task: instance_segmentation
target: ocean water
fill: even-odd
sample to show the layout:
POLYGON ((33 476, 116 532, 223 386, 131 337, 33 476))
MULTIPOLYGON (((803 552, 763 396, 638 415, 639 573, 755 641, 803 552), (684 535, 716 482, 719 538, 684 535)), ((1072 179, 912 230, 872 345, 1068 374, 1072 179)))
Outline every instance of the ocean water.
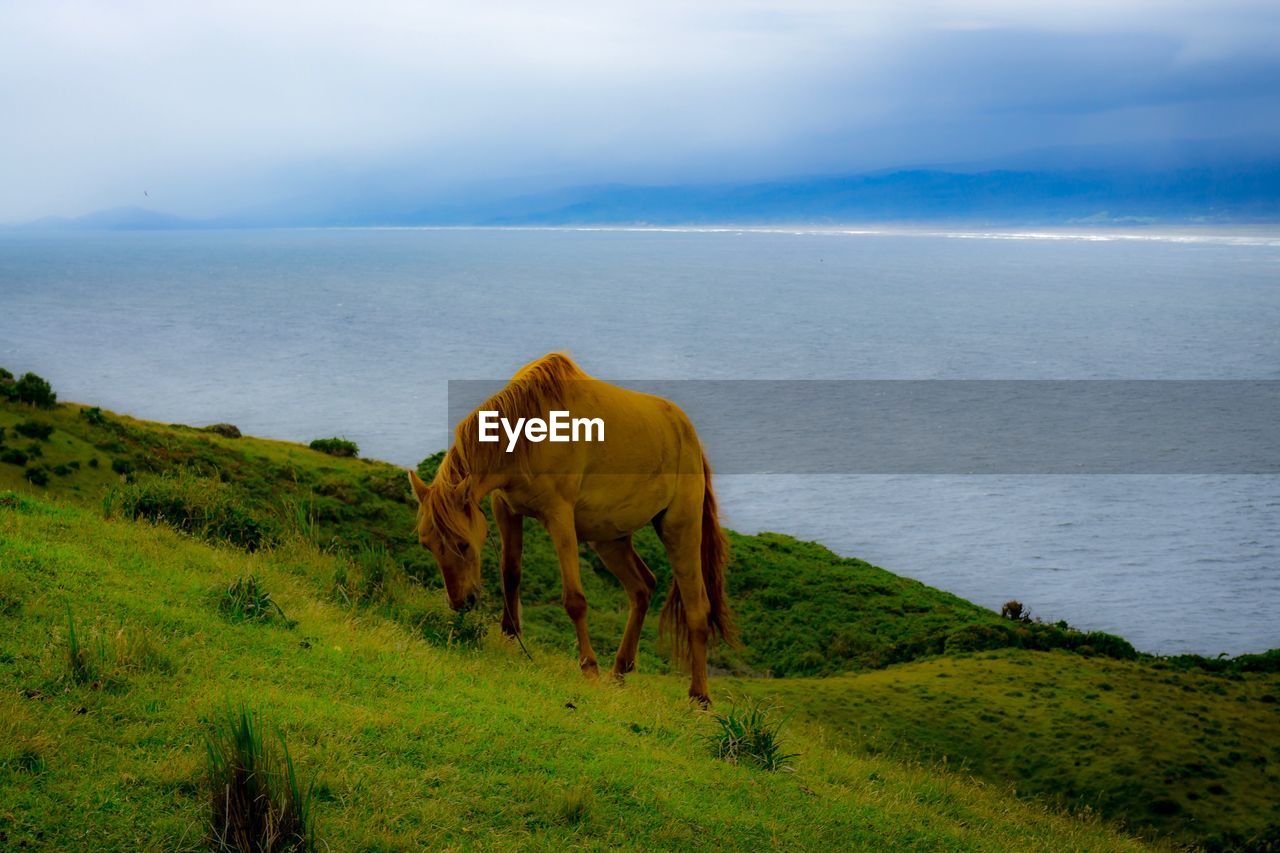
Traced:
MULTIPOLYGON (((249 433, 299 440, 345 434, 367 455, 409 465, 447 443, 446 380, 497 378, 550 350, 567 350, 595 375, 624 379, 1280 379, 1280 233, 1265 231, 1110 234, 688 229, 493 230, 489 229, 0 234, 0 366, 44 374, 64 399, 89 401, 146 418, 195 424, 229 420, 249 433)), ((743 531, 777 530, 817 541, 992 607, 1017 597, 1042 617, 1123 634, 1147 651, 1237 653, 1280 646, 1280 477, 1256 475, 880 476, 775 474, 722 476, 717 483, 728 524, 743 531)))

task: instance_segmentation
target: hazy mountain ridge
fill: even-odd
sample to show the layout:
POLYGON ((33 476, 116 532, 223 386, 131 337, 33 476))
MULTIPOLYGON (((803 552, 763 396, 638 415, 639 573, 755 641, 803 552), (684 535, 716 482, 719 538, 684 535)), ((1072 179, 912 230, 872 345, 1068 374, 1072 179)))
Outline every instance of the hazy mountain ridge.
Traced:
POLYGON ((1255 223, 1280 221, 1280 160, 1258 160, 1243 164, 1202 163, 1166 168, 991 169, 982 171, 928 168, 899 169, 850 175, 708 185, 676 184, 655 186, 610 184, 574 187, 477 202, 462 200, 413 207, 372 199, 338 208, 329 202, 301 200, 208 219, 190 219, 135 207, 112 208, 75 218, 46 218, 17 227, 64 230, 159 230, 183 228, 421 226, 501 226, 739 224, 833 224, 874 221, 997 224, 1060 224, 1255 223))

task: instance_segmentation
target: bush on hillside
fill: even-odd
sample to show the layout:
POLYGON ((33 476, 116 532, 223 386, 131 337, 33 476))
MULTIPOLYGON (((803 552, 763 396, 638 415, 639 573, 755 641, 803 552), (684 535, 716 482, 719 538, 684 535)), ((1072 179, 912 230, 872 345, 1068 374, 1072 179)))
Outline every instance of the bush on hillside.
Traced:
POLYGON ((1001 616, 1006 619, 1017 622, 1031 622, 1031 617, 1030 610, 1026 608, 1019 600, 1009 600, 1001 607, 1001 616))
POLYGON ((20 467, 25 466, 28 460, 27 455, 17 448, 4 448, 0 453, 0 462, 15 465, 20 467))
POLYGON ((431 483, 434 479, 441 463, 443 462, 446 452, 442 450, 431 455, 422 460, 417 466, 416 470, 419 477, 426 483, 431 483))
POLYGON ((963 627, 946 636, 944 647, 945 653, 959 653, 991 650, 1020 645, 1017 636, 1009 627, 999 624, 976 624, 963 627))
POLYGON ((27 372, 11 386, 10 398, 39 408, 53 408, 56 404, 57 395, 52 389, 50 383, 33 373, 27 372))
POLYGON ((50 471, 45 465, 27 468, 25 474, 26 479, 34 485, 43 487, 47 485, 50 479, 50 471))
POLYGON ((272 543, 277 537, 276 525, 270 519, 256 514, 226 485, 215 479, 200 478, 184 474, 176 476, 152 476, 129 484, 113 492, 110 503, 112 510, 117 509, 124 517, 166 524, 191 535, 224 542, 252 551, 272 543))
POLYGON ((53 431, 52 425, 47 424, 32 420, 28 420, 17 424, 14 428, 15 432, 25 437, 41 441, 45 441, 49 438, 53 431))
POLYGON ((205 431, 214 433, 223 437, 235 439, 242 437, 242 433, 235 425, 227 423, 215 423, 204 428, 205 431))
POLYGON ((95 406, 88 408, 80 408, 79 416, 83 418, 92 426, 101 426, 106 424, 107 420, 100 407, 95 406))
POLYGON ((334 438, 317 439, 312 441, 309 446, 311 449, 337 457, 355 458, 358 454, 358 444, 343 438, 334 437, 334 438))

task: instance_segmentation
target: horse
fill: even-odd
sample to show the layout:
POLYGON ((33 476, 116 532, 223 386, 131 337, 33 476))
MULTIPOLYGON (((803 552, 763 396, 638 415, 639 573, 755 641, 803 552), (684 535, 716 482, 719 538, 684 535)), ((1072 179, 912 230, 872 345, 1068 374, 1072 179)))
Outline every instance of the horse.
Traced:
POLYGON ((587 678, 598 678, 599 668, 586 626, 588 606, 580 576, 579 541, 586 541, 629 594, 630 611, 611 674, 618 681, 635 669, 640 635, 657 579, 633 547, 633 533, 652 524, 669 558, 674 580, 660 618, 660 636, 669 642, 676 659, 686 658, 691 674, 689 697, 705 707, 710 703, 706 659, 709 640, 736 644, 736 631, 726 593, 727 539, 720 526, 710 466, 689 417, 671 401, 619 387, 587 375, 566 355, 554 352, 526 365, 498 392, 456 425, 453 442, 429 486, 411 469, 408 474, 418 505, 416 532, 441 569, 448 604, 457 612, 474 607, 481 584, 481 553, 489 528, 479 502, 488 495, 501 542, 500 570, 504 593, 503 634, 520 637, 520 583, 524 517, 534 518, 546 528, 558 557, 565 610, 575 627, 580 668, 587 678), (480 412, 497 412, 507 419, 545 417, 556 409, 603 421, 603 441, 518 441, 514 447, 483 435, 480 412))

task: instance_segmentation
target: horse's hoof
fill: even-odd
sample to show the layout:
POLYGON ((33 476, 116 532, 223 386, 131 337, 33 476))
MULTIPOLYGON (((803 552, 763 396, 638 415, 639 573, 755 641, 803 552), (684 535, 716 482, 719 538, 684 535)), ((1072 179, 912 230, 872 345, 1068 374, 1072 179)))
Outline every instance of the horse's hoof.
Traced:
POLYGON ((701 710, 707 710, 712 704, 709 696, 705 694, 690 691, 689 696, 690 701, 696 704, 701 710))
POLYGON ((585 661, 580 664, 581 671, 585 677, 591 680, 598 680, 599 676, 599 670, 597 662, 593 660, 591 661, 585 661))

